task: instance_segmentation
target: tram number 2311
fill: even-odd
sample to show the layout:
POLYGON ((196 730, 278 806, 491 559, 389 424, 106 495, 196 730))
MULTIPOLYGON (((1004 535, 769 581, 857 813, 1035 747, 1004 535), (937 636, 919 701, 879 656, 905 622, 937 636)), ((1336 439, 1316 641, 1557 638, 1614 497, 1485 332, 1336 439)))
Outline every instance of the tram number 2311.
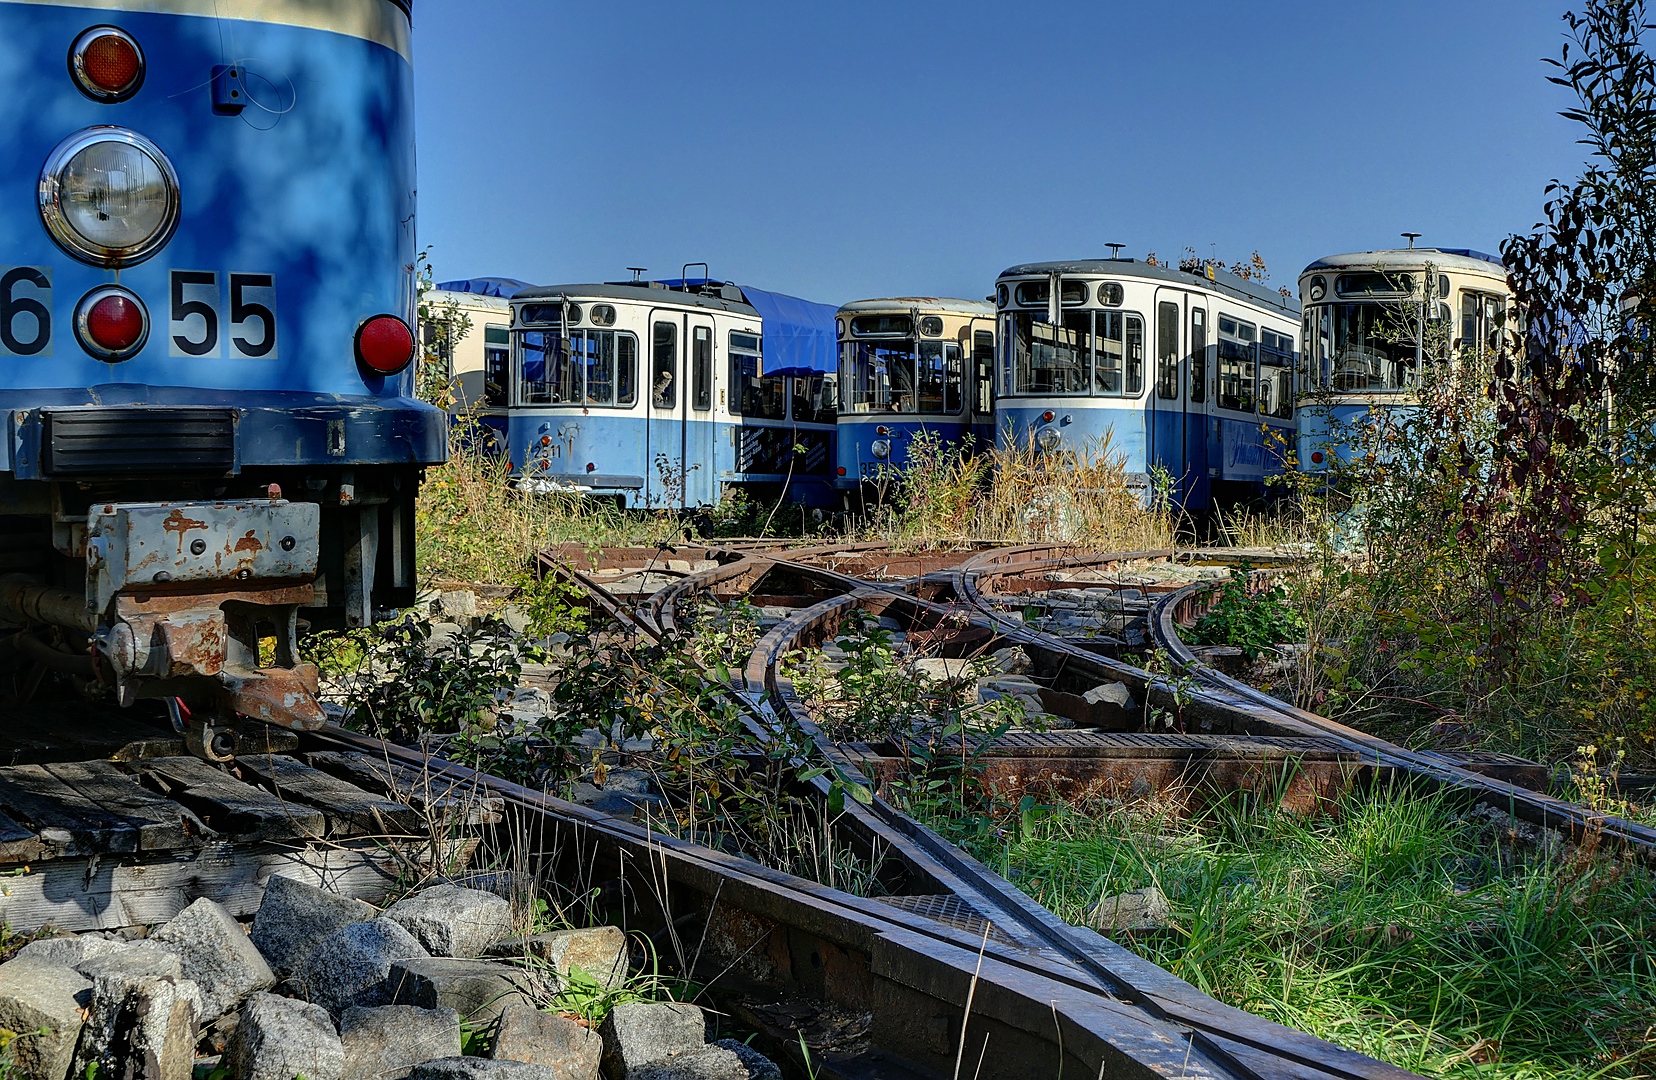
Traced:
MULTIPOLYGON (((272 274, 173 269, 168 271, 169 293, 166 299, 168 356, 178 358, 278 359, 278 332, 275 278, 272 274)), ((0 356, 31 357, 52 355, 55 322, 51 266, 0 266, 0 356)))

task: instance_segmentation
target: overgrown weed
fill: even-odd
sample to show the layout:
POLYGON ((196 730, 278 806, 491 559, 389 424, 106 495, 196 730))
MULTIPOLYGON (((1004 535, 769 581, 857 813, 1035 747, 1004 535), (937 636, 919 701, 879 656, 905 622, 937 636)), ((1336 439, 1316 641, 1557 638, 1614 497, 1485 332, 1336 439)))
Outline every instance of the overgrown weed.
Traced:
POLYGON ((1112 806, 1058 806, 1041 815, 1004 813, 993 830, 966 839, 967 848, 1063 918, 1086 926, 1101 898, 1153 885, 1168 897, 1174 913, 1166 930, 1135 933, 1121 940, 1143 955, 1225 1002, 1427 1075, 1450 1077, 1645 1077, 1656 1052, 1647 1035, 1656 1021, 1656 884, 1646 870, 1588 855, 1515 854, 1478 819, 1460 815, 1447 799, 1388 789, 1347 795, 1330 815, 1308 819, 1237 799, 1183 820, 1168 810, 1112 806))

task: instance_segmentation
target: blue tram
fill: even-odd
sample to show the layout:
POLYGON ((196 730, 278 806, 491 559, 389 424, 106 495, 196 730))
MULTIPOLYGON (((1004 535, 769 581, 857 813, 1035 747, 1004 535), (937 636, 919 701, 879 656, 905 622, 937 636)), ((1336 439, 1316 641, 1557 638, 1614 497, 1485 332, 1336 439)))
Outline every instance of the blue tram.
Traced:
POLYGON ((321 722, 313 667, 298 662, 294 638, 301 627, 366 625, 377 611, 414 600, 414 499, 422 467, 445 459, 444 414, 413 399, 415 192, 409 0, 172 0, 0 3, 5 108, 0 118, 0 395, 8 424, 0 452, 0 616, 17 636, 2 663, 63 671, 126 702, 156 696, 192 712, 191 745, 212 754, 234 749, 225 729, 241 716, 304 728, 321 722))
POLYGON ((840 307, 837 319, 840 395, 836 481, 847 493, 891 470, 900 470, 907 464, 910 442, 923 429, 952 444, 970 434, 976 447, 991 446, 994 436, 995 308, 988 302, 930 297, 903 297, 857 301, 840 307))
POLYGON ((996 286, 1001 381, 996 404, 997 444, 1048 454, 1107 453, 1125 456, 1130 483, 1150 494, 1154 476, 1164 477, 1169 497, 1191 511, 1261 494, 1266 477, 1282 470, 1295 436, 1295 339, 1300 323, 1299 305, 1292 299, 1212 265, 1183 269, 1114 258, 1017 265, 1002 272, 996 286))
POLYGON ((1479 360, 1500 347, 1502 334, 1512 334, 1516 325, 1505 268, 1496 257, 1469 249, 1411 247, 1328 256, 1309 265, 1298 279, 1303 309, 1302 348, 1306 363, 1306 400, 1300 407, 1298 460, 1301 470, 1319 472, 1350 456, 1357 425, 1397 418, 1417 406, 1421 380, 1456 356, 1479 360))
POLYGON ((673 281, 572 285, 519 290, 512 299, 511 352, 497 356, 485 378, 485 422, 496 427, 519 484, 527 490, 565 491, 612 499, 621 507, 689 509, 716 505, 730 487, 741 487, 759 498, 815 507, 836 505, 833 481, 836 394, 833 307, 746 286, 682 277, 673 281))

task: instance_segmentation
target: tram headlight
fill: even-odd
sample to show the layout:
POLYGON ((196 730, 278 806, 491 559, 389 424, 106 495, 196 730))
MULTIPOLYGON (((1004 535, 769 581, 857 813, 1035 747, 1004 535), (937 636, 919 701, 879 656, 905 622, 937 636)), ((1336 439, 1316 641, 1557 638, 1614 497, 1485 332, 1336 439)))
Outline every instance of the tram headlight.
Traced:
POLYGON ((891 445, 889 439, 876 439, 870 445, 870 450, 873 456, 877 459, 884 460, 889 458, 891 450, 891 445))
POLYGON ((143 261, 168 242, 178 221, 180 200, 177 176, 167 158, 153 142, 135 132, 120 127, 98 126, 79 131, 59 143, 48 158, 39 179, 39 211, 47 230, 65 251, 84 262, 106 267, 123 267, 143 261))
POLYGON ((1053 427, 1044 427, 1038 431, 1035 438, 1036 444, 1040 450, 1049 452, 1055 450, 1061 442, 1062 436, 1059 430, 1053 427))

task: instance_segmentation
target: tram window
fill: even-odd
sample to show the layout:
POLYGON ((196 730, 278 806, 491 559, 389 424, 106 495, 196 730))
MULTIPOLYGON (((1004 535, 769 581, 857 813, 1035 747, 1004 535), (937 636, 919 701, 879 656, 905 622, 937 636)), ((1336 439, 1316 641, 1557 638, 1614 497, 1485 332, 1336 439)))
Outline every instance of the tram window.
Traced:
POLYGON ((1462 297, 1461 337, 1460 346, 1479 357, 1499 348, 1501 332, 1505 324, 1505 303, 1496 297, 1464 290, 1462 297))
POLYGON ((851 320, 850 327, 852 336, 907 336, 913 333, 912 321, 908 315, 888 314, 854 316, 851 320))
POLYGON ((781 420, 785 417, 784 380, 779 376, 763 376, 760 351, 761 341, 758 335, 732 332, 728 336, 730 363, 730 382, 729 399, 731 414, 761 419, 781 420))
POLYGON ((1101 312, 1096 314, 1096 350, 1093 361, 1093 375, 1092 388, 1094 393, 1115 396, 1122 394, 1125 343, 1123 333, 1124 315, 1114 312, 1101 312))
MULTIPOLYGON (((1050 301, 1050 280, 1044 280, 1020 282, 1016 287, 1015 296, 1018 304, 1022 306, 1044 306, 1050 301)), ((1086 302, 1088 294, 1088 287, 1086 283, 1078 280, 1063 280, 1060 289, 1061 303, 1067 305, 1078 305, 1086 302)))
POLYGON ((1137 315, 1127 315, 1125 319, 1125 344, 1126 362, 1124 394, 1129 397, 1135 397, 1144 391, 1145 350, 1144 345, 1144 329, 1142 320, 1137 315))
POLYGON ((1319 347, 1326 349, 1330 388, 1341 393, 1394 393, 1410 390, 1415 382, 1415 343, 1411 335, 1399 335, 1387 306, 1375 303, 1334 304, 1325 309, 1319 347))
POLYGON ((712 332, 711 327, 697 326, 692 331, 691 377, 692 381, 692 407, 698 411, 706 411, 712 407, 712 385, 713 381, 712 332))
POLYGON ((653 323, 652 354, 652 377, 651 402, 654 409, 672 409, 676 403, 677 351, 677 324, 663 321, 653 323))
POLYGON ((1202 309, 1194 307, 1191 311, 1190 352, 1189 397, 1192 402, 1204 402, 1206 385, 1207 335, 1206 312, 1202 309))
POLYGON ((992 412, 994 393, 994 335, 992 331, 977 330, 973 334, 972 355, 975 374, 975 384, 974 411, 986 414, 992 412))
POLYGON ((1100 284, 1098 288, 1098 301, 1101 306, 1114 307, 1119 306, 1123 303, 1124 291, 1121 284, 1114 282, 1106 282, 1100 284))
POLYGON ((601 304, 594 305, 591 311, 591 321, 598 326, 614 326, 616 319, 616 308, 612 305, 601 304))
POLYGON ((1044 313, 1021 312, 1014 315, 1014 370, 1013 393, 1083 395, 1088 392, 1087 368, 1092 350, 1092 313, 1088 311, 1068 311, 1063 313, 1061 324, 1056 326, 1046 321, 1044 313))
POLYGON ((1255 406, 1255 394, 1256 326, 1221 314, 1219 321, 1219 335, 1217 365, 1218 389, 1217 404, 1223 408, 1253 413, 1255 406))
POLYGON ((1343 274, 1335 278, 1335 293, 1341 297, 1399 297, 1411 294, 1414 288, 1413 276, 1406 273, 1390 274, 1379 271, 1343 274))
POLYGON ((964 367, 959 342, 944 342, 945 392, 943 410, 945 414, 954 415, 962 412, 962 392, 964 381, 964 367))
POLYGON ((511 373, 510 347, 486 343, 484 361, 484 380, 482 404, 489 407, 506 407, 509 403, 509 393, 511 373))
POLYGON ((557 332, 529 331, 522 334, 518 403, 524 405, 579 404, 583 395, 583 369, 571 353, 563 336, 557 332))
POLYGON ((914 413, 920 406, 916 367, 915 345, 912 338, 894 340, 846 342, 842 346, 841 384, 848 411, 854 413, 891 412, 914 413))
POLYGON ((427 364, 432 365, 440 378, 445 381, 453 376, 453 327, 447 320, 422 320, 421 327, 424 349, 423 366, 427 364))
POLYGON ((793 386, 792 419, 797 423, 833 423, 835 419, 834 397, 835 389, 833 377, 816 374, 809 376, 799 376, 792 379, 793 386))
POLYGON ((1179 392, 1179 362, 1178 337, 1180 322, 1180 311, 1178 303, 1165 301, 1158 304, 1157 358, 1157 397, 1164 399, 1177 399, 1179 392))
POLYGON ((934 414, 943 412, 944 381, 942 341, 920 341, 919 354, 916 412, 934 414))
POLYGON ((620 332, 614 334, 616 342, 616 394, 615 403, 619 406, 630 406, 635 404, 637 399, 637 380, 638 346, 636 337, 633 333, 620 332))
POLYGON ((546 324, 559 325, 562 321, 562 305, 556 303, 524 305, 519 311, 519 322, 526 324, 546 324))
POLYGON ((1293 339, 1268 329, 1262 329, 1258 353, 1258 410, 1260 414, 1285 419, 1291 418, 1293 413, 1293 339))

